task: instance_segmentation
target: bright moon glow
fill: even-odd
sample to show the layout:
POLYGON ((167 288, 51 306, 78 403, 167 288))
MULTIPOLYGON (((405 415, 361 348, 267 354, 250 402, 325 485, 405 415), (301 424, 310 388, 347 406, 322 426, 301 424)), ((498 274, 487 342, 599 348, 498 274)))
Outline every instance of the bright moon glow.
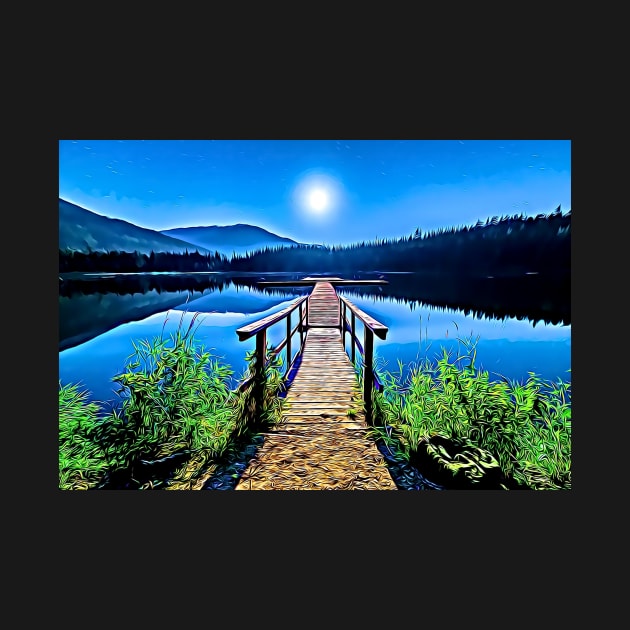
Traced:
POLYGON ((309 197, 309 204, 311 209, 316 212, 321 212, 325 210, 327 206, 328 202, 328 196, 325 190, 321 189, 315 189, 310 192, 309 197))
POLYGON ((343 188, 336 174, 326 172, 320 169, 311 169, 298 175, 292 194, 293 207, 303 220, 309 223, 330 224, 334 221, 343 204, 343 188))

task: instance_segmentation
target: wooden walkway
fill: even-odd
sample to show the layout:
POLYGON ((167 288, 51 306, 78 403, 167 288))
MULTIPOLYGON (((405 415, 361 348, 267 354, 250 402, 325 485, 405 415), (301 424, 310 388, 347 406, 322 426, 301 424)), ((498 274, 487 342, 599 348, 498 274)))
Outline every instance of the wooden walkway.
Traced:
POLYGON ((282 421, 272 428, 257 454, 252 458, 236 486, 235 490, 397 490, 384 459, 372 439, 368 437, 362 395, 354 369, 344 348, 340 331, 339 299, 332 284, 323 281, 316 283, 308 301, 308 329, 302 352, 301 363, 287 393, 282 421))

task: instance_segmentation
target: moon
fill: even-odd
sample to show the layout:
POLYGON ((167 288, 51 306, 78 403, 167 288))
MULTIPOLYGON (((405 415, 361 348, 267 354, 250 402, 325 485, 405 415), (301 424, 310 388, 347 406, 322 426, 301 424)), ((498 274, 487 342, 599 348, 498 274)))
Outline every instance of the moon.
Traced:
POLYGON ((320 168, 314 168, 298 173, 291 193, 292 209, 300 219, 306 223, 315 224, 331 224, 343 207, 343 187, 338 175, 320 168))
POLYGON ((328 205, 328 195, 326 191, 322 188, 316 188, 311 190, 308 196, 308 200, 309 206, 312 211, 316 213, 323 213, 327 209, 328 205))

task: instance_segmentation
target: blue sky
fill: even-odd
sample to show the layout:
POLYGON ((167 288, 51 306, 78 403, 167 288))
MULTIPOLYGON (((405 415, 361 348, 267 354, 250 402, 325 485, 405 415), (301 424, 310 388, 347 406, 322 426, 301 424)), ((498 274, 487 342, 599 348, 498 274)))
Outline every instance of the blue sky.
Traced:
POLYGON ((564 213, 571 209, 571 140, 59 140, 59 197, 94 212, 157 230, 179 227, 249 223, 301 242, 337 244, 410 235, 418 226, 424 231, 469 225, 493 216, 549 214, 560 204, 564 213))

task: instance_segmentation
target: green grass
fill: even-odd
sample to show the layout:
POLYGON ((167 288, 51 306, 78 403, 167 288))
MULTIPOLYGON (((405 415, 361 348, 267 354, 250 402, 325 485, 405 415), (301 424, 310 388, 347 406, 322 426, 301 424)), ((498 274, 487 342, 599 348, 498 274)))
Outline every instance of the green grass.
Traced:
MULTIPOLYGON (((262 371, 253 352, 247 355, 248 365, 241 389, 230 389, 232 371, 195 340, 197 313, 185 331, 181 323, 171 338, 135 341, 124 371, 112 379, 119 384, 120 406, 106 412, 75 384, 59 384, 59 488, 77 490, 123 487, 127 488, 198 489, 237 442, 280 420, 284 400, 277 395, 283 386, 280 359, 271 357, 262 371)), ((383 390, 373 394, 373 436, 383 440, 390 450, 417 463, 422 474, 424 465, 462 487, 489 487, 545 489, 571 489, 571 421, 570 382, 547 382, 531 372, 525 381, 490 381, 488 372, 477 369, 475 343, 466 340, 456 358, 445 350, 432 361, 426 358, 412 367, 405 378, 402 363, 397 374, 379 369, 383 390)), ((350 409, 347 416, 354 417, 356 410, 350 409)))
POLYGON ((409 371, 405 379, 401 363, 397 374, 385 371, 378 373, 384 386, 383 391, 374 393, 373 400, 375 421, 372 433, 408 459, 427 462, 431 460, 448 475, 468 487, 483 486, 485 481, 492 479, 495 487, 518 487, 534 489, 571 489, 571 418, 570 383, 560 379, 555 382, 545 381, 531 372, 524 382, 504 380, 498 382, 489 380, 489 372, 477 369, 475 342, 463 341, 465 353, 453 358, 443 347, 441 356, 433 361, 425 358, 409 371))
MULTIPOLYGON (((279 419, 283 402, 276 394, 281 384, 279 359, 270 360, 261 377, 240 391, 230 389, 232 371, 195 340, 197 312, 185 331, 181 321, 176 332, 167 339, 160 337, 132 342, 134 352, 128 357, 125 371, 112 378, 119 386, 120 405, 111 412, 106 412, 95 403, 87 403, 88 392, 80 392, 76 384, 59 385, 59 488, 64 489, 90 489, 108 487, 183 489, 196 488, 236 440, 248 431, 265 426, 279 419)), ((253 353, 249 355, 249 376, 258 374, 253 353)))
POLYGON ((59 386, 59 487, 63 489, 84 490, 98 486, 107 472, 108 464, 105 452, 95 439, 95 431, 98 421, 99 406, 94 403, 87 402, 88 391, 80 391, 77 385, 62 385, 60 381, 59 386))

